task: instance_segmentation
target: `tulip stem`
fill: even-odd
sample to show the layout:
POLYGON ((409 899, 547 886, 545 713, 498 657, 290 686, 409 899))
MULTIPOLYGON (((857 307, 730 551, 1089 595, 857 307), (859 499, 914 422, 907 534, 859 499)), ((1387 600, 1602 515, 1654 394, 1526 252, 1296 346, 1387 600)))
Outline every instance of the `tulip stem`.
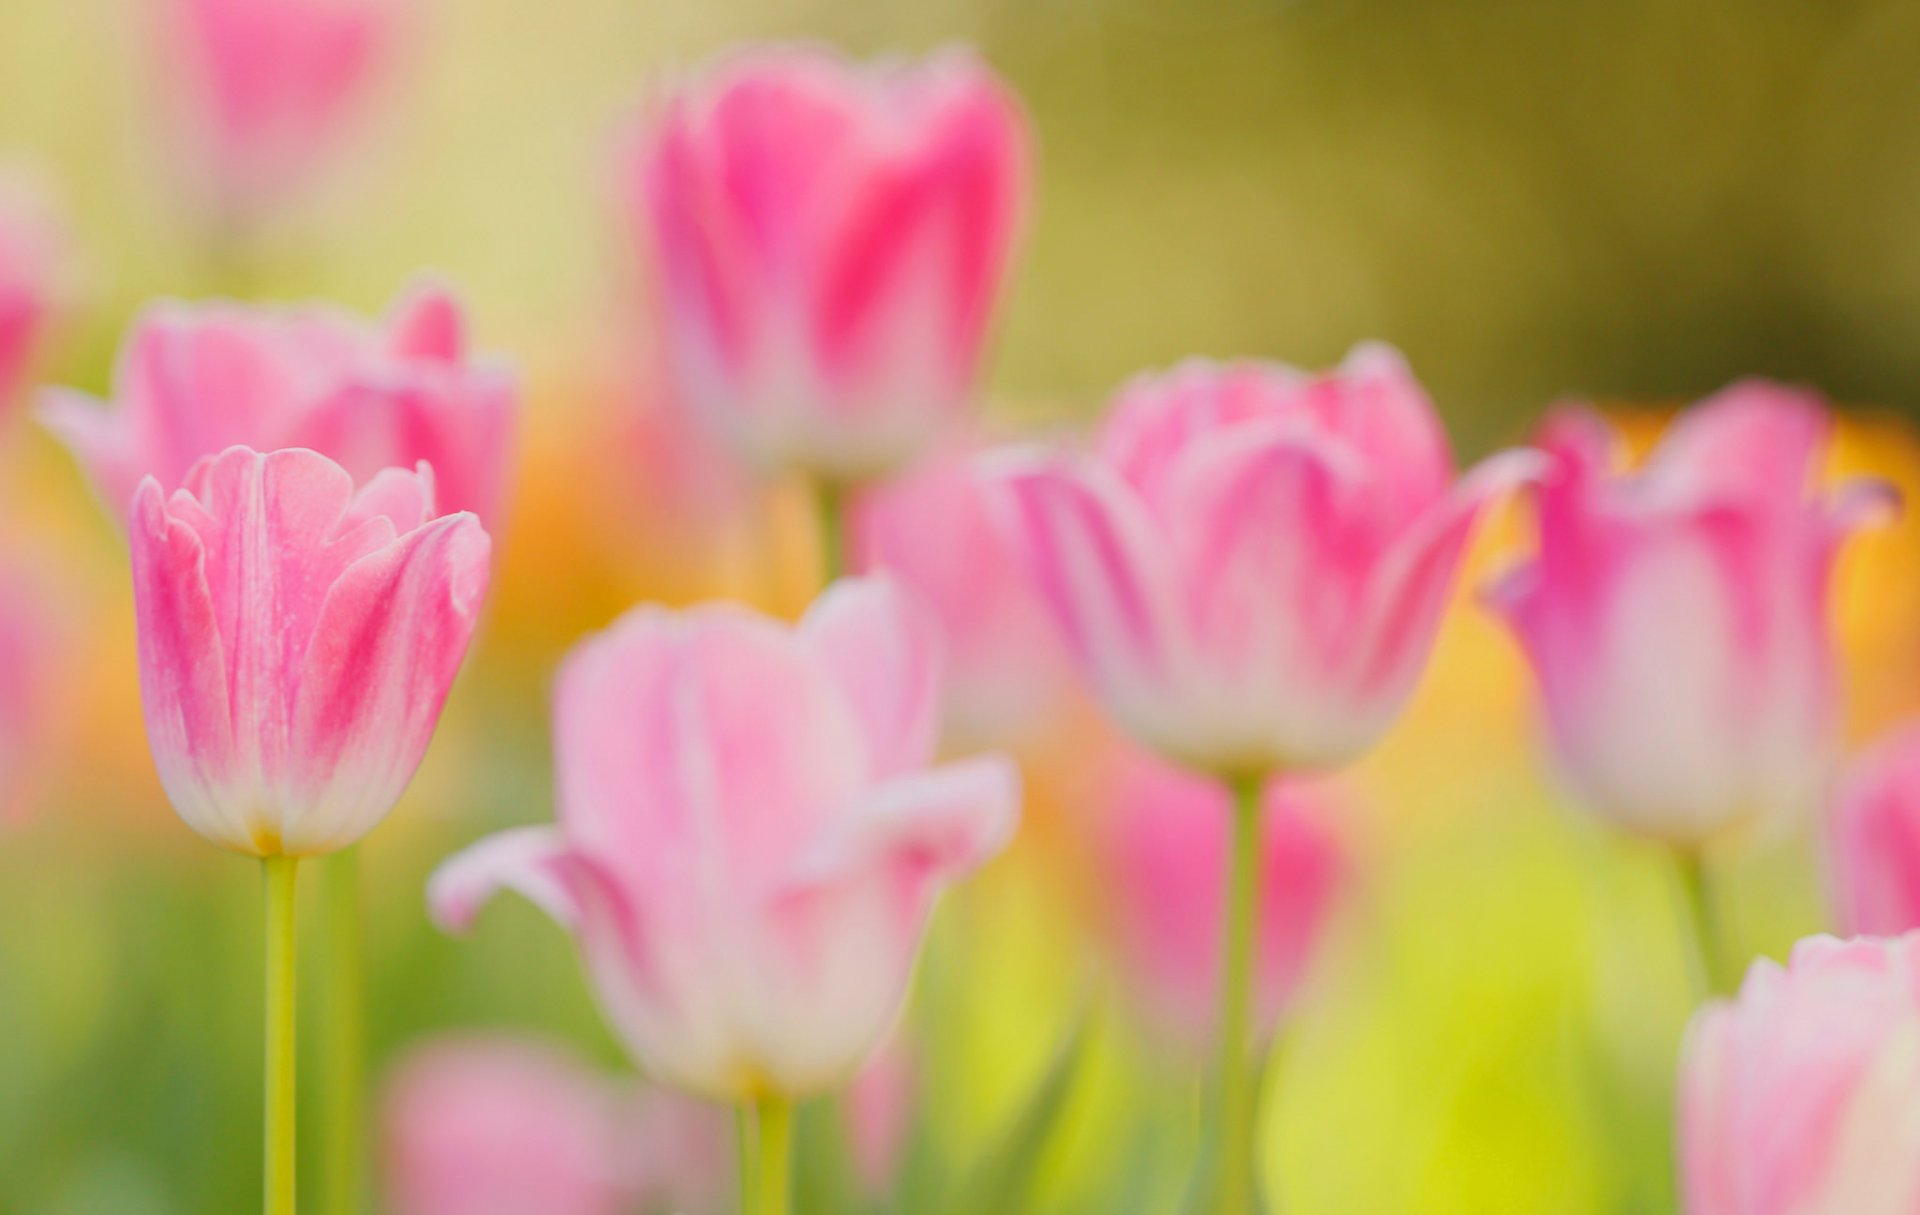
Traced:
POLYGON ((265 885, 265 1023, 264 1202, 265 1215, 294 1215, 296 1208, 296 1088, 297 858, 277 854, 263 858, 265 885))
POLYGON ((757 1192, 757 1177, 756 1168, 757 1150, 754 1106, 742 1101, 735 1108, 737 1187, 737 1202, 739 1210, 746 1213, 757 1192))
POLYGON ((1726 974, 1723 941, 1710 874, 1703 853, 1687 849, 1675 853, 1689 938, 1689 965, 1696 1002, 1702 1002, 1722 992, 1726 974))
POLYGON ((1233 800, 1232 836, 1221 976, 1217 1070, 1215 1078, 1219 1115, 1214 1210, 1220 1215, 1252 1215, 1257 1209, 1254 1139, 1256 1085, 1250 1072, 1258 1068, 1258 1054, 1250 1035, 1252 1016, 1252 975, 1260 891, 1259 840, 1263 782, 1257 778, 1231 781, 1233 800))
POLYGON ((356 844, 325 859, 321 865, 321 895, 324 930, 324 1050, 322 1211, 327 1215, 357 1215, 362 1201, 364 1144, 363 1123, 365 1055, 363 920, 359 870, 359 848, 356 844))
POLYGON ((814 485, 822 586, 830 585, 846 573, 846 537, 848 489, 843 483, 827 478, 819 478, 814 485))
POLYGON ((791 1165, 793 1138, 793 1108, 791 1102, 783 1098, 769 1097, 760 1100, 756 1107, 757 1134, 756 1191, 755 1215, 788 1215, 791 1201, 791 1165))

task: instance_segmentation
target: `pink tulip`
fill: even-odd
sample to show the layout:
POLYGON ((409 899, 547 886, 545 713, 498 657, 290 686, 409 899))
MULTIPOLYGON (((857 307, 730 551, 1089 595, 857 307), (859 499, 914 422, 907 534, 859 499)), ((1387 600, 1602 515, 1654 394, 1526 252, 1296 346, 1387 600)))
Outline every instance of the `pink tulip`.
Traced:
POLYGON ((655 1151, 654 1143, 624 1140, 618 1088, 557 1049, 511 1038, 470 1037, 440 1041, 414 1052, 401 1064, 387 1088, 383 1113, 389 1207, 398 1215, 621 1215, 630 1210, 623 1159, 655 1151))
POLYGON ((31 799, 38 774, 46 767, 52 700, 62 672, 58 659, 61 640, 55 602, 39 570, 11 553, 0 554, 0 825, 17 816, 31 799))
POLYGON ((967 54, 945 54, 917 65, 855 65, 821 49, 785 47, 732 56, 668 95, 640 139, 627 171, 635 226, 658 276, 667 350, 680 396, 758 464, 839 479, 862 479, 902 466, 958 421, 973 392, 981 348, 1017 228, 1026 187, 1026 130, 1015 100, 987 69, 967 54))
POLYGON ((1885 739, 1853 765, 1838 796, 1830 824, 1832 879, 1839 923, 1847 934, 1895 935, 1920 928, 1920 724, 1909 724, 1885 739))
POLYGON ((1012 743, 1032 733, 1057 709, 1070 678, 1064 643, 1036 593, 1023 577, 1015 555, 996 522, 992 493, 976 473, 976 461, 969 451, 955 450, 933 457, 863 495, 856 506, 854 545, 861 568, 885 571, 912 590, 939 620, 948 659, 943 734, 954 745, 1012 743))
POLYGON ((1536 674, 1559 768, 1588 807, 1628 830, 1681 844, 1696 845, 1739 826, 1801 812, 1820 802, 1831 761, 1838 713, 1829 585, 1837 549, 1851 530, 1888 506, 1890 490, 1862 482, 1829 499, 1813 488, 1830 425, 1817 397, 1752 380, 1736 385, 1687 413, 1639 474, 1617 472, 1614 432, 1600 417, 1564 410, 1549 423, 1543 439, 1555 469, 1538 491, 1539 555, 1498 582, 1488 598, 1514 630, 1536 674))
MULTIPOLYGON (((1229 846, 1230 793, 1216 781, 1196 776, 1131 748, 1119 753, 1097 783, 1096 876, 1106 904, 1109 930, 1122 973, 1151 1029, 1198 1052, 1210 1042, 1218 1025, 1222 924, 1229 846)), ((1325 825, 1327 793, 1311 786, 1274 782, 1264 793, 1261 820, 1262 908, 1256 930, 1256 1023, 1270 1035, 1303 981, 1339 889, 1344 864, 1340 845, 1325 825)))
POLYGON ((1002 473, 1013 534, 1031 574, 1089 679, 1116 719, 1149 747, 1190 767, 1223 776, 1337 766, 1368 748, 1394 721, 1424 665, 1474 522, 1489 498, 1533 467, 1523 452, 1498 455, 1456 483, 1448 445, 1431 403, 1395 351, 1365 345, 1334 372, 1314 377, 1281 365, 1192 363, 1130 383, 1114 402, 1092 457, 1011 459, 1002 473))
POLYGON ((678 615, 643 606, 576 650, 558 678, 555 711, 558 826, 506 832, 449 861, 433 879, 429 898, 442 925, 463 929, 496 888, 513 885, 576 933, 604 1013, 644 1069, 663 1083, 718 1099, 817 1094, 849 1078, 884 1035, 899 1009, 930 908, 939 889, 1001 849, 1017 822, 1018 774, 1004 758, 978 757, 932 768, 940 683, 934 625, 885 580, 838 582, 793 630, 729 605, 709 606, 678 615))
POLYGON ((53 319, 66 284, 68 255, 65 234, 43 192, 31 178, 0 176, 0 408, 17 400, 53 319))
POLYGON ((1679 1156, 1687 1215, 1910 1215, 1920 1208, 1920 934, 1894 940, 1814 938, 1800 943, 1785 968, 1765 959, 1754 964, 1736 1000, 1714 1002, 1695 1017, 1682 1057, 1679 1108, 1679 1156))
POLYGON ((915 1122, 915 1103, 919 1088, 918 1061, 903 1032, 892 1035, 874 1054, 853 1081, 842 1104, 842 1117, 854 1174, 863 1195, 880 1201, 893 1193, 904 1165, 915 1122))
POLYGON ((169 82, 176 92, 183 154, 213 215, 227 222, 248 222, 309 192, 346 144, 416 5, 409 0, 154 0, 161 29, 156 45, 168 55, 169 82))
POLYGON ((47 423, 76 454, 113 512, 119 516, 143 476, 176 485, 199 459, 240 443, 263 450, 308 446, 333 458, 362 483, 384 468, 432 464, 440 502, 449 509, 473 511, 491 524, 498 518, 509 468, 517 405, 516 377, 501 360, 469 355, 463 308, 446 289, 428 283, 404 296, 380 329, 331 310, 251 308, 228 304, 158 304, 144 311, 121 353, 111 410, 78 392, 53 393, 44 414, 47 423))
POLYGON ((358 491, 342 468, 314 452, 295 449, 262 454, 237 446, 198 464, 171 498, 149 477, 134 496, 130 528, 143 706, 154 760, 173 805, 190 826, 217 845, 256 856, 305 856, 338 850, 359 840, 391 811, 420 762, 467 646, 488 581, 489 537, 472 514, 434 515, 431 472, 382 471, 358 491))
POLYGON ((735 1171, 735 1130, 729 1118, 709 1104, 650 1085, 629 1088, 621 1102, 615 1129, 618 1174, 629 1201, 625 1211, 637 1206, 642 1212, 678 1215, 719 1214, 733 1209, 735 1171))

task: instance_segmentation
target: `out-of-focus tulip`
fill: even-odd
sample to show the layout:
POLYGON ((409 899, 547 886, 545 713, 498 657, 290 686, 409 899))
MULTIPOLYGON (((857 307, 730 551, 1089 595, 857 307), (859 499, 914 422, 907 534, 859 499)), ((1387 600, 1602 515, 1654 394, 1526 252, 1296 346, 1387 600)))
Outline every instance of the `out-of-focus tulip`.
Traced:
POLYGON ((1091 458, 1010 458, 997 477, 1007 491, 1010 533, 1087 676, 1116 719, 1146 745, 1187 766, 1216 774, 1247 776, 1340 765, 1367 748, 1391 725, 1423 668, 1473 525, 1488 499, 1534 467, 1528 453, 1502 453, 1456 482, 1448 442, 1427 396, 1395 351, 1378 345, 1360 347, 1334 372, 1315 377, 1281 365, 1191 363, 1129 383, 1118 395, 1091 458))
POLYGON ((68 248, 65 234, 42 190, 31 179, 0 175, 0 409, 17 400, 54 315, 66 283, 68 248))
POLYGON ((517 382, 503 360, 469 355, 463 308, 448 290, 428 283, 404 295, 379 328, 333 310, 162 303, 145 310, 124 346, 116 372, 112 409, 76 391, 51 393, 43 418, 79 457, 115 517, 123 512, 142 476, 175 485, 199 459, 240 443, 264 450, 306 446, 328 455, 362 483, 384 468, 432 464, 439 503, 447 509, 472 511, 492 526, 498 519, 516 426, 517 382))
POLYGON ((11 554, 0 555, 0 824, 15 816, 29 797, 35 773, 45 765, 40 757, 47 738, 51 697, 58 678, 56 647, 58 629, 42 578, 11 554))
POLYGON ((1033 732, 1056 708, 1071 677, 1061 636, 1023 573, 994 516, 991 492, 978 475, 972 453, 955 451, 930 458, 898 478, 873 487, 855 506, 854 543, 859 568, 884 571, 912 589, 938 618, 944 636, 947 672, 943 734, 952 746, 1012 743, 1033 732))
POLYGON ((160 28, 153 44, 168 57, 162 67, 175 94, 184 160, 209 212, 224 222, 250 222, 309 191, 344 149, 367 99, 416 4, 411 0, 153 0, 160 28))
POLYGON ((1830 822, 1831 875, 1837 918, 1843 933, 1892 936, 1920 928, 1920 724, 1909 724, 1882 741, 1854 764, 1842 786, 1830 822))
MULTIPOLYGON (((1229 792, 1220 785, 1127 747, 1095 784, 1098 879, 1117 962, 1151 1029, 1199 1052, 1217 1031, 1220 991, 1222 909, 1226 901, 1231 805, 1229 792)), ((1262 905, 1256 930, 1255 1019, 1263 1037, 1271 1033, 1305 976, 1338 892, 1344 862, 1340 845, 1325 825, 1328 791, 1289 782, 1272 782, 1264 793, 1261 820, 1262 905)))
POLYGON ((298 449, 262 454, 239 446, 199 463, 170 498, 152 477, 140 483, 129 521, 143 706, 155 764, 176 811, 201 835, 222 847, 257 856, 306 856, 334 851, 358 841, 391 810, 419 765, 473 631, 489 575, 489 537, 471 513, 435 516, 431 471, 384 470, 358 490, 342 468, 314 452, 298 449))
POLYGON ((886 580, 838 582, 793 630, 729 605, 677 614, 643 606, 576 650, 559 677, 555 700, 558 827, 520 829, 483 842, 444 865, 431 884, 430 899, 442 924, 462 929, 496 888, 511 884, 577 934, 603 1010, 643 1068, 664 1083, 715 1098, 803 1097, 848 1080, 885 1033, 900 1007, 928 914, 938 890, 998 851, 1012 834, 1018 814, 1018 774, 1004 758, 978 757, 932 768, 940 685, 936 627, 886 580))
POLYGON ((755 463, 773 470, 797 469, 832 480, 861 480, 902 466, 952 427, 973 395, 981 348, 1018 225, 1026 186, 1026 127, 1011 94, 973 57, 951 52, 922 63, 858 65, 813 47, 753 51, 729 58, 667 95, 639 139, 627 173, 635 228, 657 276, 668 357, 683 403, 709 419, 755 463))
POLYGON ((733 1209, 735 1131, 729 1119, 712 1105, 650 1085, 627 1091, 620 1105, 615 1134, 618 1173, 628 1198, 628 1206, 650 1215, 717 1215, 733 1209))
POLYGON ((891 1195, 898 1180, 914 1126, 918 1076, 917 1059, 904 1034, 896 1033, 876 1052, 852 1082, 842 1106, 846 1137, 855 1177, 863 1193, 876 1201, 891 1195))
POLYGON ((440 1041, 417 1050, 401 1064, 387 1087, 383 1113, 388 1199, 394 1215, 622 1215, 631 1208, 624 1172, 628 1157, 652 1156, 658 1144, 624 1139, 620 1095, 615 1085, 556 1048, 518 1039, 472 1037, 440 1041))
POLYGON ((1495 583, 1488 599, 1515 632, 1535 672, 1559 769, 1586 806, 1627 830, 1683 845, 1698 845, 1735 828, 1806 811, 1822 800, 1839 716, 1828 584, 1838 549, 1849 532, 1890 505, 1890 489, 1861 482, 1828 499, 1814 487, 1831 425, 1821 401, 1809 394, 1751 380, 1734 386, 1685 414, 1637 475, 1617 471, 1615 434, 1603 419, 1582 410, 1561 411, 1542 435, 1554 468, 1537 492, 1539 554, 1495 583))
POLYGON ((1785 968, 1765 959, 1754 964, 1736 1000, 1713 1003, 1695 1017, 1682 1057, 1679 1106, 1679 1152, 1687 1215, 1909 1215, 1920 1207, 1920 934, 1895 939, 1803 940, 1785 968))

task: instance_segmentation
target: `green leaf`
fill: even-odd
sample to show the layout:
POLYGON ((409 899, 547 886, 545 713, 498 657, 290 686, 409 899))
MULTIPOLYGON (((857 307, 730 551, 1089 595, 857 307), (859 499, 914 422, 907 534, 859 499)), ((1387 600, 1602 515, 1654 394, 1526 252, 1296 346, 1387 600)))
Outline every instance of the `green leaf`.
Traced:
POLYGON ((1089 1017, 1084 1013, 1076 1018, 1058 1051, 1016 1115, 962 1179, 942 1208, 943 1215, 979 1215, 983 1212, 1023 1211, 1045 1152, 1058 1129, 1087 1051, 1089 1017))

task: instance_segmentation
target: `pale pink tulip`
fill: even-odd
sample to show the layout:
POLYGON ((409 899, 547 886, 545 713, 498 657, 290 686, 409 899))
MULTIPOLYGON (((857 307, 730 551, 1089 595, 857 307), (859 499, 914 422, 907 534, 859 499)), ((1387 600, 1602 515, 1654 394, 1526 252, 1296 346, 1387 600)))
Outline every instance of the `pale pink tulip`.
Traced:
MULTIPOLYGON (((1094 785, 1097 880, 1120 972, 1151 1029, 1198 1054, 1218 1030, 1222 911, 1225 905, 1231 812, 1231 795, 1219 782, 1190 773, 1131 748, 1116 753, 1094 785)), ((1262 796, 1261 889, 1264 897, 1256 930, 1255 1021, 1263 1037, 1272 1033, 1300 986, 1324 934, 1345 866, 1341 846, 1326 825, 1332 793, 1316 787, 1275 781, 1262 796)))
POLYGON ((1920 1208, 1920 934, 1894 939, 1809 939, 1796 947, 1786 968, 1764 959, 1754 964, 1736 1000, 1714 1002, 1696 1016, 1682 1055, 1679 1107, 1679 1157, 1687 1215, 1910 1215, 1920 1208))
POLYGON ((462 929, 497 888, 511 884, 576 933, 604 1013, 644 1069, 663 1083, 719 1099, 818 1093, 849 1079, 896 1018, 933 900, 942 887, 998 851, 1015 829, 1018 773, 1001 757, 978 757, 932 768, 940 682, 935 626, 885 580, 836 583, 794 629, 724 604, 677 615, 643 606, 576 650, 559 677, 555 708, 558 826, 509 831, 448 862, 433 879, 429 898, 442 924, 462 929))
POLYGON ((392 809, 420 763, 472 633, 489 576, 489 537, 471 513, 435 516, 431 470, 381 472, 359 490, 341 467, 309 450, 260 453, 237 446, 198 464, 171 498, 149 477, 135 495, 129 523, 143 700, 149 740, 164 787, 183 820, 216 845, 256 856, 321 854, 356 843, 392 809))
POLYGON ((415 0, 153 0, 159 27, 152 45, 166 57, 163 67, 173 98, 183 161, 205 206, 222 223, 249 223, 311 191, 346 148, 416 6, 415 0))
POLYGON ((1026 190, 1026 127, 1013 97, 977 59, 953 52, 918 64, 859 65, 815 48, 774 48, 734 55, 668 92, 637 143, 627 173, 635 228, 657 276, 666 349, 680 396, 763 468, 801 470, 833 479, 863 479, 902 466, 960 420, 974 393, 981 348, 1014 240, 1026 190))
POLYGON ((10 175, 0 176, 0 409, 11 405, 19 397, 57 311, 70 274, 67 238, 43 189, 32 178, 10 175))
POLYGON ((627 1086, 617 1115, 615 1140, 618 1174, 628 1198, 627 1210, 637 1209, 646 1215, 717 1215, 734 1210, 735 1128, 723 1112, 710 1104, 653 1085, 627 1086))
POLYGON ((449 290, 425 283, 401 298, 384 324, 376 327, 330 309, 158 304, 143 312, 120 354, 111 409, 75 391, 51 393, 43 417, 83 463, 113 514, 122 514, 142 476, 175 485, 198 460, 240 443, 263 450, 306 446, 329 456, 362 483, 381 469, 431 463, 441 506, 474 512, 492 526, 500 513, 516 425, 518 384, 503 360, 469 354, 463 309, 449 290))
POLYGON ((886 572, 908 587, 932 610, 942 627, 947 663, 943 736, 954 746, 1014 743, 1032 734, 1057 710, 1071 677, 1064 643, 1035 591, 1022 575, 1015 556, 995 518, 991 491, 977 474, 975 456, 963 448, 928 458, 897 478, 874 486, 855 506, 853 543, 859 568, 886 572))
POLYGON ((1856 483, 1830 498, 1815 487, 1831 422, 1816 396, 1751 380, 1734 386, 1680 418, 1642 471, 1622 473, 1613 430, 1595 414, 1568 409, 1553 417, 1542 437, 1554 469, 1538 491, 1538 556, 1497 581, 1488 598, 1519 638, 1537 678, 1558 768, 1587 807, 1629 831, 1694 846, 1738 827, 1804 813, 1823 799, 1839 721, 1829 583, 1837 551, 1853 528, 1888 507, 1890 491, 1879 483, 1856 483))
POLYGON ((899 1179, 915 1124, 915 1104, 919 1088, 918 1061, 904 1031, 895 1034, 875 1052, 851 1084, 842 1103, 842 1119, 854 1175, 862 1192, 870 1199, 879 1200, 891 1196, 899 1179))
POLYGON ((1425 664, 1474 522, 1490 498, 1534 467, 1527 453, 1503 453, 1456 482, 1448 442, 1428 398, 1396 352, 1378 345, 1358 348, 1338 370, 1315 376, 1275 364, 1194 362, 1132 382, 1117 396, 1091 456, 1009 458, 1001 472, 1012 537, 1088 678, 1114 717, 1143 743, 1186 766, 1225 776, 1338 766, 1368 748, 1394 721, 1425 664))
POLYGON ((611 1080, 589 1070, 564 1051, 534 1041, 476 1036, 441 1040, 409 1054, 388 1084, 382 1115, 388 1204, 394 1215, 625 1215, 631 1208, 624 1172, 628 1156, 651 1155, 657 1145, 623 1138, 620 1091, 611 1080))
POLYGON ((1908 724, 1882 741, 1853 765, 1842 785, 1829 826, 1832 886, 1841 931, 1851 934, 1894 935, 1920 928, 1920 724, 1908 724))

